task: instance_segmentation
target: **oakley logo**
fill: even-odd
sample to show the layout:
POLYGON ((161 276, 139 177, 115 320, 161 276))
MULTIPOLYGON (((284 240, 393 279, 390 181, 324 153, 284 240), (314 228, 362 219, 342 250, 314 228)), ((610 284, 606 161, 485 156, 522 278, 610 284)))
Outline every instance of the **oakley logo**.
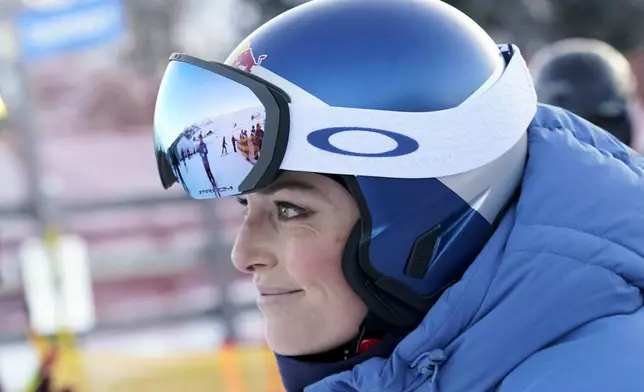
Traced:
MULTIPOLYGON (((313 146, 324 151, 341 155, 361 157, 395 157, 407 155, 416 151, 420 147, 417 141, 405 135, 389 131, 371 128, 353 127, 334 127, 313 131, 307 137, 307 141, 313 146), (395 142, 396 147, 388 151, 382 152, 356 152, 340 148, 331 144, 330 139, 334 135, 348 132, 366 132, 386 136, 395 142)), ((360 149, 364 149, 364 143, 361 143, 360 149)))

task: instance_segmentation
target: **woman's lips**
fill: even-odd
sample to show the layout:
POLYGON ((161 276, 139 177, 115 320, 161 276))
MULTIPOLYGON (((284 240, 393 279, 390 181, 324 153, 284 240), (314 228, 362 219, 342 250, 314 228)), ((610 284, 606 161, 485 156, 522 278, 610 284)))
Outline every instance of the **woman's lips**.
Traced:
POLYGON ((285 289, 280 290, 260 290, 260 295, 258 299, 258 304, 270 304, 283 303, 283 302, 298 298, 305 291, 300 289, 293 290, 285 289))

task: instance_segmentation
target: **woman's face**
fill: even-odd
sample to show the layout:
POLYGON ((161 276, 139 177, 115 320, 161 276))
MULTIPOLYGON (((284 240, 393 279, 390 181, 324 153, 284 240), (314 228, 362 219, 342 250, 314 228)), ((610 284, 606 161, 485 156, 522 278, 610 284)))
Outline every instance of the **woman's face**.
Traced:
POLYGON ((355 337, 367 311, 366 306, 348 285, 342 273, 341 260, 345 244, 351 230, 358 220, 358 209, 351 195, 338 183, 320 174, 287 172, 269 187, 238 199, 245 208, 245 219, 236 240, 232 253, 232 259, 236 269, 253 275, 254 282, 259 292, 258 305, 265 318, 267 343, 272 350, 279 354, 288 356, 320 353, 337 347, 355 337))

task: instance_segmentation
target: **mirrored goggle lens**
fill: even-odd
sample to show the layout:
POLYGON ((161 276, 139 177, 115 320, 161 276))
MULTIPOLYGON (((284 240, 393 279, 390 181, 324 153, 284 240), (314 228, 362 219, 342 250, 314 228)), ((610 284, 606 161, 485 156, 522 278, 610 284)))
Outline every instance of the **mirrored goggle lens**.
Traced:
POLYGON ((191 197, 201 199, 229 196, 240 193, 239 186, 248 175, 259 158, 265 129, 266 111, 264 105, 249 88, 216 73, 182 61, 171 61, 168 66, 159 90, 154 117, 154 131, 157 162, 161 178, 166 188, 176 181, 182 184, 191 197))

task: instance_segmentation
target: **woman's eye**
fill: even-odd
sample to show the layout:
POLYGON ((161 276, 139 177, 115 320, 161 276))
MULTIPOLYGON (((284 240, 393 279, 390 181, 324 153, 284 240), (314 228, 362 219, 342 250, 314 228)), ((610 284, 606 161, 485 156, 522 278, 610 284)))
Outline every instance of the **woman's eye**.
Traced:
POLYGON ((275 202, 278 209, 278 216, 280 220, 289 220, 301 217, 305 214, 305 210, 302 208, 296 206, 289 203, 283 202, 275 202))
POLYGON ((246 199, 242 197, 237 197, 236 200, 243 208, 244 216, 247 212, 248 208, 248 203, 246 199))

